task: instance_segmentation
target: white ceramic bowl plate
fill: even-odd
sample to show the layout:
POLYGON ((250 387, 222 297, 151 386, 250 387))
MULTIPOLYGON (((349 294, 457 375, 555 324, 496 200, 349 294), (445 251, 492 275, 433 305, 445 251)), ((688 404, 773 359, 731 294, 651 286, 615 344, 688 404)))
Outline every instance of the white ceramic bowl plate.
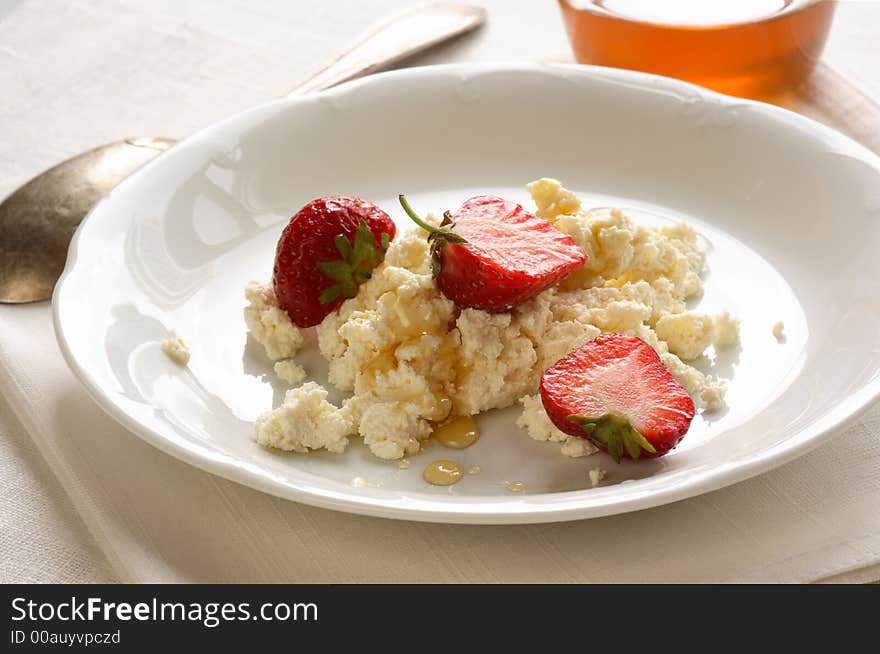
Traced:
MULTIPOLYGON (((875 155, 835 132, 778 108, 714 94, 690 85, 649 75, 591 67, 449 66, 405 70, 371 77, 315 96, 271 103, 241 114, 190 137, 115 189, 80 226, 53 302, 58 337, 67 360, 98 403, 121 423, 160 449, 203 469, 276 495, 320 506, 372 515, 431 521, 486 523, 545 522, 597 516, 649 507, 702 493, 768 470, 820 443, 879 395, 880 165, 875 155), (742 321, 742 346, 698 365, 729 379, 728 410, 707 420, 698 416, 681 446, 663 459, 616 465, 604 455, 572 460, 559 455, 558 445, 533 442, 515 424, 516 408, 479 416, 483 436, 474 447, 458 452, 433 444, 406 469, 375 459, 357 442, 344 455, 276 453, 252 442, 252 420, 279 402, 284 391, 260 347, 248 341, 242 317, 244 283, 270 277, 276 239, 291 214, 312 198, 332 194, 359 195, 379 204, 403 226, 409 226, 395 198, 405 192, 420 211, 453 209, 474 193, 494 193, 532 206, 523 185, 542 176, 556 177, 592 204, 626 206, 637 220, 654 224, 684 219, 695 225, 707 250, 706 293, 697 306, 711 312, 726 308, 742 321), (453 487, 431 487, 420 478, 423 466, 439 457, 482 468, 453 487), (193 352, 189 367, 179 368, 159 351, 161 340, 181 335, 193 352), (598 465, 609 471, 603 486, 591 489, 587 471, 598 465), (771 331, 777 320, 785 323, 785 339, 779 343, 771 331), (504 484, 522 481, 526 490, 512 494, 504 484), (357 476, 378 485, 358 488, 350 483, 357 476)), ((317 381, 325 381, 326 368, 312 345, 302 358, 317 381)))

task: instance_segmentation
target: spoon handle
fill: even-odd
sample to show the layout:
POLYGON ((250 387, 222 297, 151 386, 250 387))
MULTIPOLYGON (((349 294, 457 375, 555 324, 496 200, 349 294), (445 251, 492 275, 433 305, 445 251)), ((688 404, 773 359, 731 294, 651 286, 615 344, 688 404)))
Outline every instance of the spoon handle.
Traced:
POLYGON ((286 93, 288 97, 323 90, 353 78, 371 73, 450 38, 470 31, 482 25, 486 19, 486 10, 480 7, 441 2, 406 11, 393 17, 365 34, 352 46, 325 66, 286 93))

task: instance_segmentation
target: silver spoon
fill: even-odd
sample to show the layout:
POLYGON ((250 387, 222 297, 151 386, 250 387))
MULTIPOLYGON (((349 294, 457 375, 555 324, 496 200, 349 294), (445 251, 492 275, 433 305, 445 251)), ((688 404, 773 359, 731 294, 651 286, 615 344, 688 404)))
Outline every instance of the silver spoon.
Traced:
MULTIPOLYGON (((69 242, 77 226, 96 203, 116 185, 143 165, 174 145, 175 140, 161 137, 139 137, 125 139, 98 147, 69 159, 36 176, 0 203, 0 303, 24 303, 49 299, 65 264, 69 242)), ((438 3, 402 13, 377 27, 318 72, 289 91, 287 96, 319 91, 356 77, 368 74, 451 38, 477 28, 485 22, 486 12, 482 8, 446 3, 438 3)))

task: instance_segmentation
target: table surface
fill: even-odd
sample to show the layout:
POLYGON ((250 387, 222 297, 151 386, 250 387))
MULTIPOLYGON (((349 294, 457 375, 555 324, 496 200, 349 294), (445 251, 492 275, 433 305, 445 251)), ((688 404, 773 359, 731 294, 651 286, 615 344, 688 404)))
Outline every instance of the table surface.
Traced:
MULTIPOLYGON (((100 0, 59 3, 49 0, 0 0, 0 82, 14 102, 0 103, 0 123, 17 127, 5 135, 0 153, 0 196, 6 195, 42 169, 96 144, 134 135, 183 135, 274 96, 336 53, 371 22, 411 3, 401 0, 260 2, 243 0, 177 2, 168 0, 141 3, 134 0, 100 0), (233 83, 223 74, 229 57, 250 72, 233 83), (84 92, 95 78, 105 79, 103 98, 84 92), (94 37, 97 31, 117 30, 120 38, 112 44, 94 37), (170 100, 166 90, 180 88, 183 81, 189 92, 170 100)), ((41 454, 0 398, 0 582, 98 582, 115 580, 109 566, 41 454), (26 507, 44 507, 37 515, 26 507)), ((491 13, 489 25, 478 33, 463 37, 409 63, 420 64, 453 61, 571 61, 555 2, 548 0, 512 3, 501 0, 482 0, 491 13)), ((880 50, 876 46, 880 4, 877 0, 843 0, 839 5, 824 59, 870 96, 880 100, 880 50)))

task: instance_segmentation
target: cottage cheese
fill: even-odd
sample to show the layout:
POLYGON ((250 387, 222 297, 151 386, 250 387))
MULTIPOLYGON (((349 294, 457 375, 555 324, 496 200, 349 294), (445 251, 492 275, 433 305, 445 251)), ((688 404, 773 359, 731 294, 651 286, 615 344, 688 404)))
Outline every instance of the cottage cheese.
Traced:
POLYGON ((689 312, 684 312, 676 314, 666 314, 659 318, 654 326, 658 338, 666 342, 669 351, 675 354, 684 360, 691 360, 700 356, 713 341, 714 329, 712 317, 706 315, 689 312))
POLYGON ((276 361, 282 359, 293 357, 302 346, 305 340, 303 332, 292 323, 284 310, 278 307, 272 284, 263 284, 253 281, 246 286, 245 294, 248 304, 244 310, 244 318, 250 334, 263 346, 269 358, 276 361))
POLYGON ((539 394, 524 396, 518 400, 523 406, 523 410, 516 422, 517 426, 523 428, 532 439, 539 441, 561 442, 560 452, 564 455, 575 458, 589 455, 598 451, 589 440, 568 435, 556 428, 545 412, 541 399, 539 394))
MULTIPOLYGON (((619 209, 584 210, 576 196, 549 178, 528 185, 540 216, 571 236, 590 256, 585 266, 552 288, 506 313, 492 314, 472 309, 459 309, 440 293, 431 275, 426 233, 418 228, 399 232, 389 247, 386 258, 353 298, 347 300, 316 328, 319 350, 329 363, 329 383, 352 396, 338 409, 327 403, 313 382, 289 393, 282 407, 263 416, 257 424, 258 441, 300 451, 321 447, 341 451, 349 433, 358 433, 376 457, 395 460, 419 452, 436 423, 454 415, 471 415, 521 402, 524 410, 517 424, 536 440, 560 443, 563 454, 580 457, 596 450, 585 440, 566 436, 550 423, 536 394, 542 372, 575 349, 606 331, 641 337, 658 352, 662 361, 704 410, 723 408, 724 383, 684 363, 699 356, 711 345, 731 345, 738 341, 738 322, 725 313, 715 317, 686 311, 686 302, 702 293, 700 274, 705 261, 692 228, 685 224, 653 228, 636 225, 619 209), (329 434, 307 438, 303 426, 330 423, 329 434)), ((306 339, 277 305, 270 285, 249 284, 245 314, 249 330, 273 359, 291 358, 306 339)))
POLYGON ((274 364, 274 373, 282 380, 293 386, 301 384, 305 379, 307 375, 305 369, 294 361, 290 359, 285 359, 274 364))
POLYGON ((325 449, 332 452, 340 453, 344 451, 348 443, 347 436, 353 431, 351 422, 341 410, 326 401, 327 390, 315 382, 309 382, 301 386, 287 391, 284 401, 278 408, 261 414, 255 422, 254 438, 261 445, 289 451, 306 452, 310 450, 325 449))
POLYGON ((740 342, 740 321, 731 317, 727 311, 724 311, 713 318, 714 332, 714 344, 716 348, 720 348, 735 346, 740 342))
POLYGON ((668 352, 660 354, 660 359, 667 369, 691 396, 697 406, 703 408, 707 411, 717 411, 724 408, 724 398, 726 391, 726 384, 723 380, 704 374, 695 368, 686 364, 676 355, 668 352))

